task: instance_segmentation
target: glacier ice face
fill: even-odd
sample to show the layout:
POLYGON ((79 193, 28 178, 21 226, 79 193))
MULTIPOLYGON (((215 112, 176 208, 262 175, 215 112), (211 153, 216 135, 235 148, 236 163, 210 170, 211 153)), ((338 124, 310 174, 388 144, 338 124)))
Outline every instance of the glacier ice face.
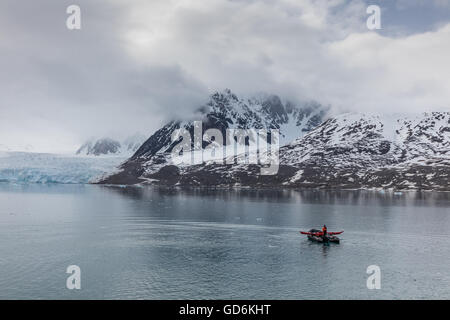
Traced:
POLYGON ((126 157, 114 157, 110 156, 100 157, 89 156, 91 157, 72 156, 41 153, 13 152, 0 152, 0 182, 29 183, 53 183, 76 184, 83 184, 95 180, 96 178, 112 171, 126 159, 126 157))

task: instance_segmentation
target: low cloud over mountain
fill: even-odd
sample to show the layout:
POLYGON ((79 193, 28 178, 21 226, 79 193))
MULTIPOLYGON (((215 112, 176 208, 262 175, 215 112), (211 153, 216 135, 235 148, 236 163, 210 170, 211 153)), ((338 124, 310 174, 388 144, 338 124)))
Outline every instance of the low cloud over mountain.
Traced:
POLYGON ((368 0, 299 0, 260 1, 248 0, 174 1, 170 0, 94 1, 81 0, 76 3, 81 7, 82 30, 68 30, 65 24, 67 3, 44 0, 37 2, 4 0, 0 5, 1 54, 0 95, 0 143, 11 146, 29 144, 37 151, 70 151, 91 136, 105 136, 120 140, 136 130, 150 133, 175 116, 187 116, 203 104, 207 93, 229 87, 241 96, 250 97, 259 92, 271 92, 295 102, 315 100, 324 105, 332 105, 336 114, 342 111, 363 112, 419 112, 449 110, 450 90, 448 57, 450 52, 450 8, 441 1, 406 1, 382 3, 382 31, 369 31, 366 26, 368 0))

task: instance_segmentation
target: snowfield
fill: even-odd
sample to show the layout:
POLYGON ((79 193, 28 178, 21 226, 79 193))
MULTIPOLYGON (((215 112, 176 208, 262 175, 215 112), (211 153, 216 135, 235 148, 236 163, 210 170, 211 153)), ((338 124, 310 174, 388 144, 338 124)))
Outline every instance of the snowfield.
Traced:
POLYGON ((124 156, 77 156, 40 153, 16 152, 0 152, 0 182, 27 183, 52 183, 75 184, 85 184, 93 181, 97 178, 114 171, 117 166, 128 158, 124 156))

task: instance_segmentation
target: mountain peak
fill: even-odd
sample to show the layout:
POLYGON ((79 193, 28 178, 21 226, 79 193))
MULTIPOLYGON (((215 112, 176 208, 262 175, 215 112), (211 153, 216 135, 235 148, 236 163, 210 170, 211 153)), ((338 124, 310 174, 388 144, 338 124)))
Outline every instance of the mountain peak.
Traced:
POLYGON ((121 146, 120 142, 117 141, 110 138, 102 138, 95 141, 89 141, 84 144, 77 150, 76 154, 78 155, 82 154, 87 155, 93 155, 97 156, 102 155, 115 154, 119 152, 121 146))
POLYGON ((131 155, 142 145, 145 140, 145 136, 139 133, 135 133, 134 135, 128 137, 121 142, 117 140, 107 137, 102 138, 98 139, 91 139, 84 143, 76 152, 77 155, 91 155, 95 156, 106 155, 120 155, 127 156, 131 155))

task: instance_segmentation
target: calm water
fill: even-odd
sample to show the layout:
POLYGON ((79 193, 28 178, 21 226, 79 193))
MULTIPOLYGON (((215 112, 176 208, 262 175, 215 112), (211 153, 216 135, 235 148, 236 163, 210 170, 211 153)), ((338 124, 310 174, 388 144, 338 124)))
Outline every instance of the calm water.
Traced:
POLYGON ((223 191, 176 191, 135 188, 110 188, 98 186, 66 185, 20 185, 0 184, 0 298, 49 299, 72 298, 95 299, 209 299, 338 299, 342 298, 371 299, 391 298, 450 299, 450 195, 443 193, 407 193, 399 194, 367 192, 223 191), (330 230, 345 230, 340 245, 325 246, 307 241, 298 231, 321 226, 324 222, 330 230), (73 264, 81 267, 81 290, 66 290, 66 267, 73 264), (373 264, 381 266, 381 290, 368 290, 366 286, 366 267, 373 264))

